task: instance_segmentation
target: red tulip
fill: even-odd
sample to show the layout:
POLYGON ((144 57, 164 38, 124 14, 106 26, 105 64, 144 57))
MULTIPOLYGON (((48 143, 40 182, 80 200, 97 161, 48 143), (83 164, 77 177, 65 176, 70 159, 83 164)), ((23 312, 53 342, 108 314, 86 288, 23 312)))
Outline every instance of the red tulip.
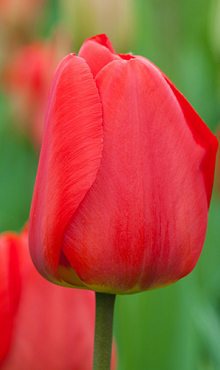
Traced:
MULTIPOLYGON (((0 272, 1 276, 0 295, 1 299, 0 308, 0 370, 21 370, 25 369, 38 370, 90 370, 92 366, 94 325, 95 317, 95 298, 93 292, 64 288, 51 284, 41 277, 33 266, 28 249, 27 230, 20 235, 16 235, 12 233, 5 233, 0 236, 0 272)), ((112 369, 115 369, 115 349, 114 347, 112 369)))
POLYGON ((43 142, 31 210, 29 239, 32 258, 39 272, 50 281, 65 285, 96 290, 100 292, 121 294, 138 292, 171 284, 189 273, 194 267, 201 252, 205 237, 209 204, 212 190, 217 140, 187 101, 161 71, 145 58, 137 56, 115 54, 112 45, 104 34, 87 40, 80 49, 79 56, 70 54, 61 62, 54 76, 48 104, 43 142))

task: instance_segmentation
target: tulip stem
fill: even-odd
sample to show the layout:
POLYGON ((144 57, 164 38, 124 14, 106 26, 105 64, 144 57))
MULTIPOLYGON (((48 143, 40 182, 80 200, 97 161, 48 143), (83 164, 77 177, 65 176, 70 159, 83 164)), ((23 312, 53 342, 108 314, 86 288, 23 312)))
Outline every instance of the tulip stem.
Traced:
POLYGON ((93 366, 93 370, 110 370, 111 360, 112 339, 113 325, 113 320, 115 297, 117 297, 113 294, 100 293, 96 292, 96 309, 95 332, 94 349, 93 366))

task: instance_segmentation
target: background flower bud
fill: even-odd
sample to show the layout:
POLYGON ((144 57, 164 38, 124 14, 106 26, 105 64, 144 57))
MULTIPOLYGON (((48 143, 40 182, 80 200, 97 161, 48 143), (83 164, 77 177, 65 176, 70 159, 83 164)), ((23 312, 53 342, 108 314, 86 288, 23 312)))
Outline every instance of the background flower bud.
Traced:
POLYGON ((54 72, 58 63, 62 58, 70 49, 70 40, 69 35, 60 29, 56 32, 51 40, 45 41, 36 41, 21 47, 13 52, 2 72, 2 81, 5 92, 9 99, 12 109, 14 121, 21 130, 29 136, 35 147, 39 150, 43 135, 44 123, 44 119, 49 92, 54 72))

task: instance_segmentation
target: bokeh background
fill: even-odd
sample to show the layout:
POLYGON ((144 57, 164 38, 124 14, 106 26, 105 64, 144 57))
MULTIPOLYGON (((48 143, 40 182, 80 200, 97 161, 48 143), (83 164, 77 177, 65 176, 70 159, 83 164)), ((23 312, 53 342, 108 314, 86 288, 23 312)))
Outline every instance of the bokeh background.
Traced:
MULTIPOLYGON (((132 52, 147 57, 163 70, 185 96, 214 133, 220 136, 220 0, 42 0, 0 0, 0 209, 0 232, 8 230, 19 231, 28 219, 30 206, 37 166, 49 85, 55 69, 62 57, 70 52, 77 52, 85 39, 99 33, 106 33, 118 53, 132 52)), ((117 297, 115 313, 114 331, 118 347, 119 357, 118 370, 220 370, 220 170, 216 174, 214 191, 210 209, 208 229, 204 248, 197 266, 189 276, 169 287, 130 296, 117 297)))

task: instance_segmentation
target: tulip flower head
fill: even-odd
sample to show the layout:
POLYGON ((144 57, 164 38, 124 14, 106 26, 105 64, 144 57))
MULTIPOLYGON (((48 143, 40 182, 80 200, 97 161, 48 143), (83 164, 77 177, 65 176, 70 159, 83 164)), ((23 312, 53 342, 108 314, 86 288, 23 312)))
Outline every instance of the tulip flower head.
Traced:
POLYGON ((47 279, 58 284, 116 294, 135 293, 168 285, 175 282, 189 273, 197 263, 205 238, 209 205, 212 191, 217 140, 184 97, 160 70, 148 60, 140 56, 116 54, 108 38, 103 34, 85 41, 77 56, 70 54, 62 60, 55 73, 48 102, 43 141, 30 216, 29 242, 32 259, 39 272, 47 279))

